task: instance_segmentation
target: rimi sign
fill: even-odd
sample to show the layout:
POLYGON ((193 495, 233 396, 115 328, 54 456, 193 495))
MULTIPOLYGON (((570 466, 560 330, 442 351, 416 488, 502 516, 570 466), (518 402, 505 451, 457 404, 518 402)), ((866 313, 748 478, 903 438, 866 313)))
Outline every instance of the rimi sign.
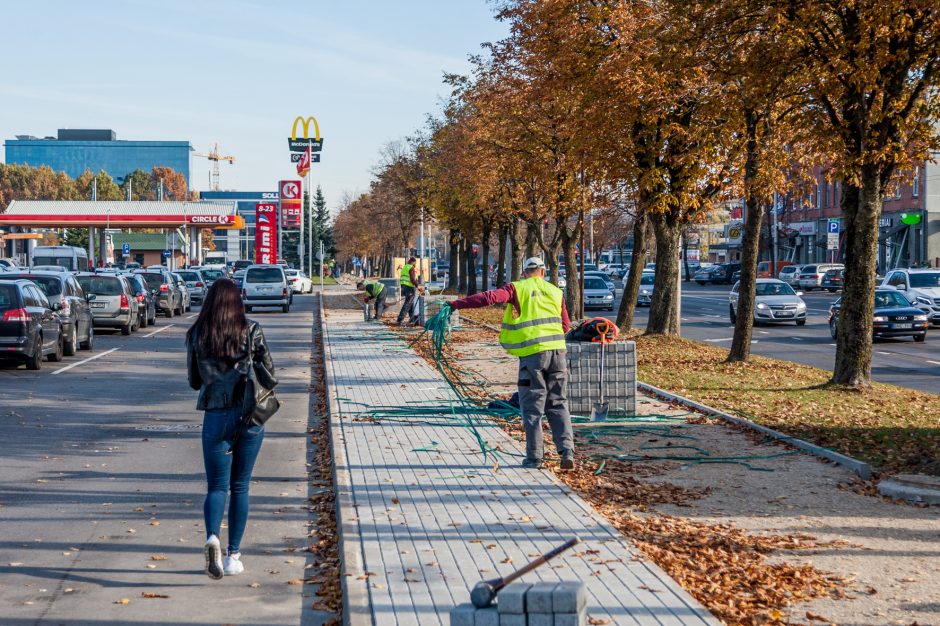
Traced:
POLYGON ((278 239, 277 234, 277 203, 256 203, 255 253, 255 264, 276 264, 278 251, 277 246, 278 239))

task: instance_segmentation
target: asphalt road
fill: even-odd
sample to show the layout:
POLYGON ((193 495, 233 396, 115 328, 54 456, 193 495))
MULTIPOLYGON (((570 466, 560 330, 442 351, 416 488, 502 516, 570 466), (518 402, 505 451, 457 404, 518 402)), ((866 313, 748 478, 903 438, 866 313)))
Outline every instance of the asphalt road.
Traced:
POLYGON ((170 320, 160 317, 157 324, 127 337, 104 331, 97 336, 94 353, 82 352, 59 363, 44 363, 42 372, 0 366, 0 412, 4 438, 0 469, 0 625, 45 624, 87 625, 116 624, 321 624, 326 616, 311 609, 316 586, 298 583, 306 577, 309 514, 307 508, 311 490, 305 471, 311 452, 306 431, 316 417, 310 407, 310 363, 314 296, 298 296, 291 314, 259 311, 251 315, 263 325, 281 381, 278 392, 284 408, 270 421, 252 481, 252 510, 243 544, 246 574, 216 582, 204 575, 202 548, 205 537, 201 514, 205 489, 200 436, 202 414, 195 409, 196 394, 187 387, 183 336, 196 312, 170 320))
MULTIPOLYGON (((802 296, 808 307, 807 324, 801 328, 792 323, 755 326, 752 353, 797 362, 828 370, 833 369, 835 354, 835 344, 830 335, 828 325, 828 306, 839 297, 839 293, 813 291, 802 296)), ((912 338, 877 340, 873 349, 873 376, 875 380, 933 393, 940 393, 940 329, 929 330, 926 343, 914 343, 912 338)), ((730 286, 707 285, 703 287, 693 283, 682 283, 681 335, 713 344, 730 348, 733 330, 728 314, 728 294, 730 286)), ((648 319, 648 308, 637 308, 635 326, 645 327, 648 319)), ((614 313, 589 311, 590 316, 600 315, 615 318, 623 290, 618 289, 614 313)))

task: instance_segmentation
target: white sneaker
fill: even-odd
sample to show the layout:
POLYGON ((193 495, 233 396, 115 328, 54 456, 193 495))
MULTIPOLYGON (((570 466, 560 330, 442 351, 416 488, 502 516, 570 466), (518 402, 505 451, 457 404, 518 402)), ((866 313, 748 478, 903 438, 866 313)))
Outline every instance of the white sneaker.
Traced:
POLYGON ((236 575, 241 574, 244 570, 244 565, 240 560, 241 555, 239 551, 235 553, 228 553, 225 559, 223 571, 225 575, 236 575))
POLYGON ((216 535, 211 535, 205 544, 204 551, 206 562, 206 575, 215 580, 223 579, 223 573, 222 552, 219 539, 216 535))

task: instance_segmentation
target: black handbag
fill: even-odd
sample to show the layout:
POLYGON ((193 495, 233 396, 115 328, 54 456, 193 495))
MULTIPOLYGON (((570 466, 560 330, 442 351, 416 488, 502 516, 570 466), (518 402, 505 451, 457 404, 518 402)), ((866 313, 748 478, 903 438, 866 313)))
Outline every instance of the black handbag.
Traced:
POLYGON ((260 383, 255 369, 258 365, 253 361, 253 351, 251 343, 251 332, 249 328, 247 343, 248 355, 248 371, 245 376, 242 404, 242 423, 244 427, 255 426, 263 426, 279 409, 281 404, 275 395, 273 389, 267 389, 260 383))

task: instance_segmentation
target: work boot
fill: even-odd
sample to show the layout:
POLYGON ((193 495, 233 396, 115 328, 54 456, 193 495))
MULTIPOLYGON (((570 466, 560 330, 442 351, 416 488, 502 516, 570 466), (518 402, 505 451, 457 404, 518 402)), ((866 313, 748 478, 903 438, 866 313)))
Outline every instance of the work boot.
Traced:
POLYGON ((534 459, 526 458, 522 463, 522 467, 528 469, 541 469, 543 465, 542 459, 534 459))
POLYGON ((574 453, 570 450, 565 450, 562 454, 560 465, 560 469, 567 471, 575 469, 574 453))

